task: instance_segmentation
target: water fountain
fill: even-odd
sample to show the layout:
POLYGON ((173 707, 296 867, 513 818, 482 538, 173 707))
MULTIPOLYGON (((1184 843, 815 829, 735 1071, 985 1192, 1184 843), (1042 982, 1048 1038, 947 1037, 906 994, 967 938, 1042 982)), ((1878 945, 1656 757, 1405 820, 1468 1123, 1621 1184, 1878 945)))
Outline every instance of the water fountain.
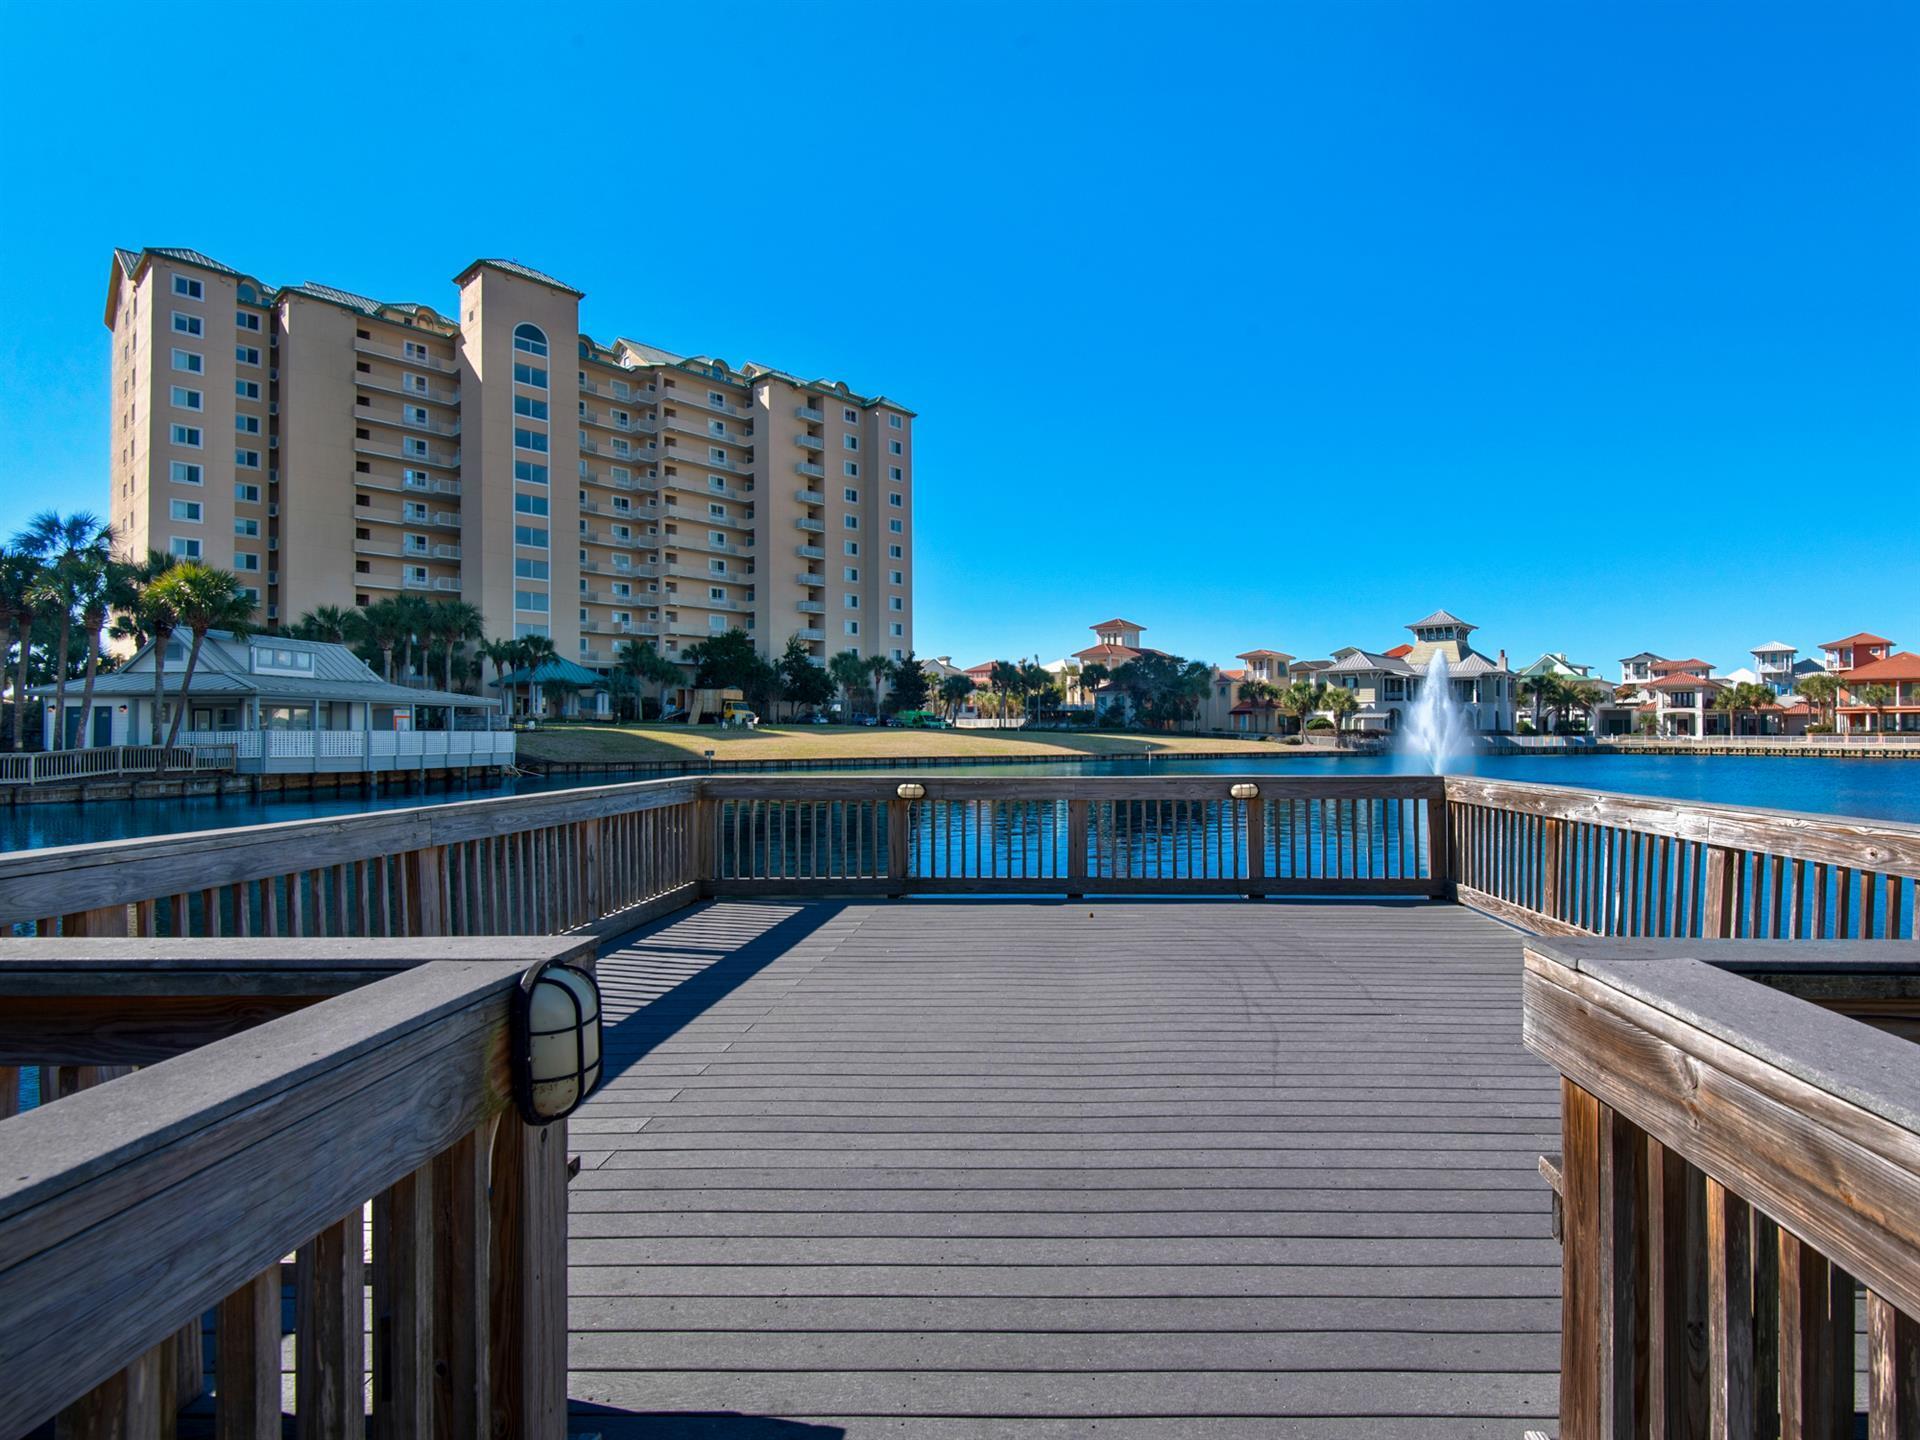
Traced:
POLYGON ((1434 774, 1443 774, 1468 751, 1465 715, 1452 690, 1447 659, 1444 651, 1436 651, 1429 662, 1416 699, 1410 709, 1401 750, 1434 774))

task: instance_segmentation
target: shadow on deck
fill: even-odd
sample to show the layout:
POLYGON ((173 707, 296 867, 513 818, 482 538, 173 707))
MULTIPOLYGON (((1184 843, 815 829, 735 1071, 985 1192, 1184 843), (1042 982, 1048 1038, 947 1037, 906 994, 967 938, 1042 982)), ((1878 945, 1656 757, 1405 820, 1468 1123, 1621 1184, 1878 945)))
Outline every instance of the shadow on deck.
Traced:
POLYGON ((1519 935, 1463 907, 1429 903, 839 902, 710 903, 626 939, 602 960, 611 1079, 570 1126, 585 1167, 571 1189, 572 1433, 668 1440, 826 1440, 830 1437, 1198 1436, 1515 1437, 1556 1412, 1560 1265, 1536 1157, 1558 1147, 1558 1078, 1521 1049, 1519 935))

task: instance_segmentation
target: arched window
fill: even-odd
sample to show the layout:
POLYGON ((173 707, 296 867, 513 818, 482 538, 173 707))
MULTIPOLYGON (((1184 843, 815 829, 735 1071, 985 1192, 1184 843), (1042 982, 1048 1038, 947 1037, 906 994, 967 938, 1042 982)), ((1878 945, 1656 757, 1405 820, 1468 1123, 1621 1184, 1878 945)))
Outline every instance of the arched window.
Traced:
POLYGON ((514 349, 544 357, 549 354, 547 336, 540 328, 530 323, 524 323, 517 326, 514 332, 514 349))
POLYGON ((237 294, 240 301, 248 303, 255 303, 258 298, 254 289, 250 284, 242 283, 238 286, 237 294))

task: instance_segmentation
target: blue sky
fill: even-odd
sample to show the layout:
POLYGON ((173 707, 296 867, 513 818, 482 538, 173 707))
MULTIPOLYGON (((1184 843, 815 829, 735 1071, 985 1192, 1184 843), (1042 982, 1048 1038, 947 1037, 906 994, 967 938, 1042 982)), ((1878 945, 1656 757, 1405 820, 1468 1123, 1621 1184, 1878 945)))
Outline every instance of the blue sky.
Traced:
POLYGON ((281 284, 316 278, 377 296, 447 305, 454 271, 477 254, 519 257, 583 289, 586 329, 846 379, 917 409, 917 637, 922 654, 1060 656, 1115 612, 1149 625, 1148 642, 1217 662, 1254 645, 1314 656, 1341 644, 1392 645, 1402 625, 1443 604, 1479 624, 1486 646, 1607 663, 1643 647, 1736 665, 1755 642, 1814 642, 1866 627, 1920 645, 1920 112, 1920 8, 1899 4, 1380 3, 1258 5, 728 5, 724 7, 193 7, 158 23, 150 7, 13 7, 0 76, 6 294, 0 353, 0 534, 42 505, 105 508, 108 342, 100 318, 111 245, 189 244, 281 284), (287 97, 271 128, 246 119, 277 83, 287 97), (390 197, 380 224, 365 224, 362 194, 390 197))

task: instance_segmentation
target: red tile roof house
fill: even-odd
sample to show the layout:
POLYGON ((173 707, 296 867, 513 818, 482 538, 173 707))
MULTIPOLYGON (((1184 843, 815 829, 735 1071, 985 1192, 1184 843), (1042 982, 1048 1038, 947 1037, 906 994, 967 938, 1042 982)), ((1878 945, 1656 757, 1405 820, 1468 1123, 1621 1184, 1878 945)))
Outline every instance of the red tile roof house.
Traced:
POLYGON ((1842 692, 1837 710, 1842 733, 1875 733, 1920 734, 1920 656, 1908 651, 1852 665, 1842 676, 1842 692), (1861 694, 1868 686, 1886 686, 1893 698, 1882 706, 1873 706, 1861 694))
POLYGON ((1859 666, 1889 658, 1893 652, 1893 641, 1867 632, 1862 632, 1838 640, 1820 643, 1826 669, 1829 674, 1843 675, 1859 666))
MULTIPOLYGON (((1116 618, 1090 625, 1096 636, 1095 645, 1074 653, 1071 658, 1082 667, 1098 663, 1112 672, 1142 654, 1165 655, 1162 651, 1141 645, 1140 636, 1145 627, 1135 622, 1116 618)), ((1112 704, 1125 704, 1125 698, 1108 680, 1088 690, 1096 717, 1103 715, 1112 704)))
POLYGON ((1660 735, 1664 737, 1698 736, 1727 733, 1728 723, 1726 714, 1713 710, 1714 699, 1725 686, 1703 672, 1708 668, 1701 662, 1662 662, 1671 665, 1701 664, 1701 674, 1688 670, 1675 670, 1643 687, 1653 700, 1660 735))

